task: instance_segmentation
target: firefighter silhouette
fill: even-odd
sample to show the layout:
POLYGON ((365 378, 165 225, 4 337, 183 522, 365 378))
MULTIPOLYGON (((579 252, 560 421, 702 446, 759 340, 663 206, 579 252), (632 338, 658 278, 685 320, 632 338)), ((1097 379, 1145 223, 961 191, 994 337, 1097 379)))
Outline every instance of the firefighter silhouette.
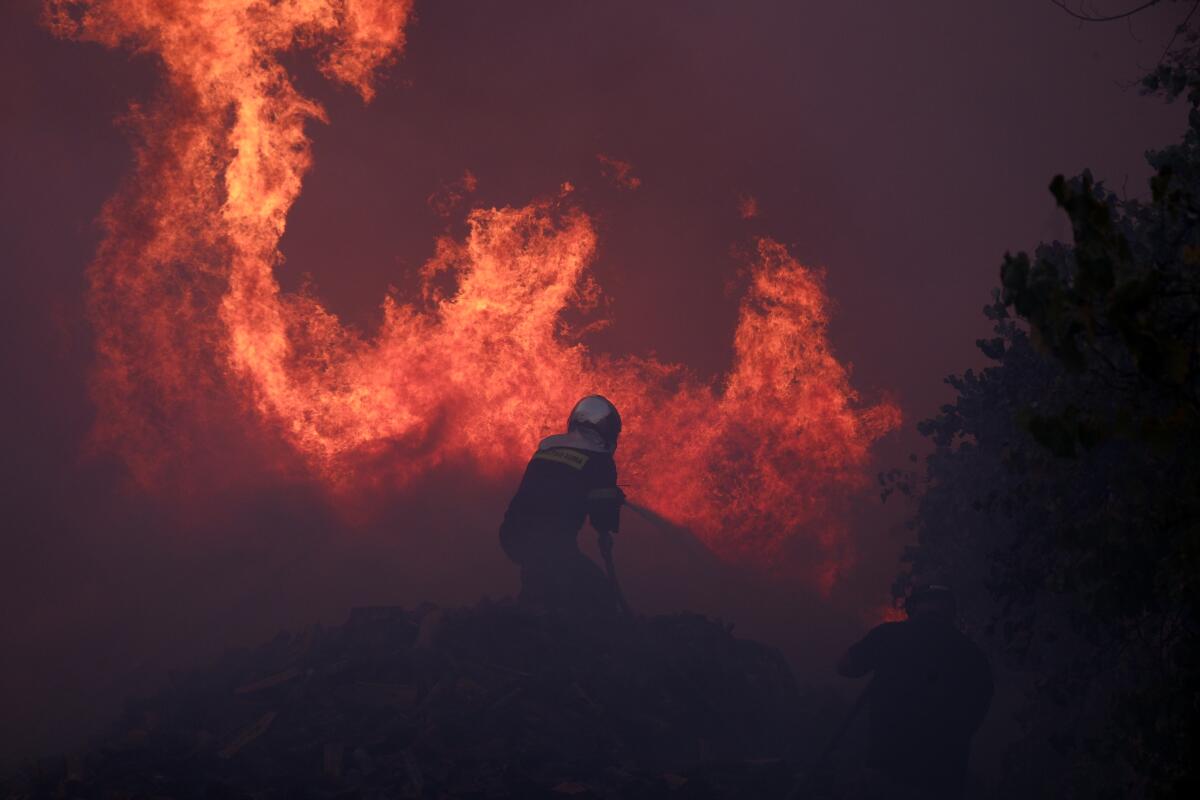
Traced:
POLYGON ((545 438, 538 446, 511 501, 500 528, 500 544, 507 556, 521 567, 521 601, 553 609, 602 614, 616 613, 618 599, 612 580, 578 548, 577 536, 588 519, 599 535, 602 552, 611 553, 612 535, 619 530, 620 510, 625 498, 617 483, 617 470, 613 456, 621 429, 621 418, 614 405, 601 395, 591 395, 579 400, 568 417, 567 432, 545 438))
POLYGON ((972 737, 984 719, 991 700, 993 686, 991 669, 983 652, 954 625, 957 609, 955 594, 945 586, 929 585, 915 590, 906 601, 907 621, 880 624, 847 650, 836 667, 845 678, 874 674, 864 696, 869 722, 867 765, 871 772, 869 797, 945 799, 962 798, 972 737))

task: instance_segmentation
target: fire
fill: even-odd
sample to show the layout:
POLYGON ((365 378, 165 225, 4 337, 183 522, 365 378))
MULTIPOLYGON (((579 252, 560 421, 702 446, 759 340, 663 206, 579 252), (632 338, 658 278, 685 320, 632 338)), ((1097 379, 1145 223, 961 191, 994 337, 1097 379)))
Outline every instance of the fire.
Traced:
POLYGON ((602 173, 620 188, 632 191, 638 189, 641 185, 641 179, 633 174, 633 165, 628 162, 599 152, 595 157, 600 164, 602 173))
POLYGON ((564 413, 582 393, 603 392, 620 406, 627 423, 618 460, 633 495, 728 557, 770 563, 798 538, 816 545, 810 578, 827 588, 851 557, 833 513, 838 498, 862 485, 872 442, 899 424, 899 412, 888 402, 863 408, 827 342, 827 299, 819 272, 804 268, 773 240, 759 240, 736 331, 734 364, 718 386, 700 382, 684 367, 642 357, 597 357, 563 326, 563 311, 595 303, 599 290, 587 273, 597 238, 589 217, 562 196, 518 207, 473 210, 465 240, 442 239, 424 271, 425 292, 410 302, 386 298, 381 328, 370 338, 342 324, 309 293, 283 293, 274 276, 280 239, 312 158, 304 125, 325 119, 323 108, 297 92, 277 56, 296 47, 317 51, 323 73, 371 99, 374 75, 400 54, 411 9, 408 0, 47 0, 46 22, 59 35, 156 55, 165 79, 155 102, 130 109, 137 161, 132 175, 103 210, 106 237, 89 272, 91 317, 96 330, 98 355, 92 384, 98 412, 94 441, 121 454, 136 479, 147 486, 203 445, 204 429, 236 415, 263 439, 284 442, 290 459, 341 496, 382 480, 398 491, 440 464, 463 466, 484 477, 512 479, 540 437, 561 427, 564 413), (439 289, 448 275, 457 282, 453 291, 439 289))
POLYGON ((759 216, 759 204, 757 198, 752 195, 746 194, 740 194, 738 197, 738 207, 739 215, 742 219, 747 220, 753 219, 759 216))

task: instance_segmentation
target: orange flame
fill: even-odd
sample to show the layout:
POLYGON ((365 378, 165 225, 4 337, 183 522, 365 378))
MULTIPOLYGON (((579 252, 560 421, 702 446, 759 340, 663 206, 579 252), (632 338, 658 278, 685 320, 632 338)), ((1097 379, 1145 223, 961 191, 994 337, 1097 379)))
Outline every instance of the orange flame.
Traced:
POLYGON ((622 189, 635 190, 641 187, 641 179, 633 174, 633 165, 628 162, 600 152, 596 157, 601 166, 601 171, 604 176, 610 178, 615 185, 622 189))
POLYGON ((746 194, 740 194, 738 197, 738 208, 740 217, 745 220, 753 219, 759 216, 759 204, 757 198, 752 195, 746 194))
POLYGON ((582 393, 610 395, 628 420, 618 460, 637 497, 726 556, 769 564, 797 539, 815 543, 809 577, 826 589, 852 557, 834 515, 836 500, 862 484, 872 442, 899 424, 899 411, 889 403, 860 408, 846 370, 830 353, 823 279, 770 240, 759 241, 735 335, 735 363, 719 387, 699 382, 684 367, 636 357, 601 358, 564 334, 563 311, 595 302, 598 290, 586 272, 597 242, 590 218, 563 199, 471 212, 466 240, 443 239, 424 271, 424 302, 384 301, 382 326, 372 339, 346 328, 309 293, 284 294, 273 276, 286 219, 312 160, 304 123, 325 118, 323 108, 298 93, 276 58, 291 48, 317 50, 324 74, 371 98, 373 76, 403 49, 408 0, 47 0, 46 20, 57 35, 134 48, 160 58, 165 79, 161 95, 152 106, 131 108, 137 168, 102 213, 107 235, 90 270, 90 311, 97 337, 95 442, 121 454, 137 480, 148 485, 203 445, 204 430, 227 425, 231 398, 260 436, 284 442, 305 470, 339 493, 382 479, 398 489, 440 464, 466 465, 482 476, 512 477, 539 437, 560 428, 564 413, 582 393), (444 272, 457 278, 455 291, 437 290, 444 272))

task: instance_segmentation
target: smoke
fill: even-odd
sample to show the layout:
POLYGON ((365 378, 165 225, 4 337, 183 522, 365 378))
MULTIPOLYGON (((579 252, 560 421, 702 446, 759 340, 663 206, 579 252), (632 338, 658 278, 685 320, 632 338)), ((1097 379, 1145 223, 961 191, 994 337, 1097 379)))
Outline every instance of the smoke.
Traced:
MULTIPOLYGON (((99 216, 103 236, 88 272, 87 330, 66 307, 75 355, 86 361, 89 408, 64 400, 72 425, 31 431, 21 453, 47 449, 34 435, 51 434, 57 463, 10 516, 32 530, 30 548, 7 561, 9 591, 30 611, 7 622, 23 656, 6 664, 5 685, 26 687, 11 705, 4 733, 9 752, 44 750, 78 735, 132 693, 231 644, 249 643, 282 627, 337 620, 353 604, 460 603, 515 590, 515 574, 494 545, 494 528, 525 458, 581 393, 607 392, 629 422, 618 460, 632 496, 659 514, 665 528, 628 519, 617 549, 627 593, 640 612, 690 609, 728 616, 741 631, 773 642, 844 642, 854 623, 818 610, 851 590, 846 575, 858 558, 849 506, 862 488, 872 445, 899 423, 893 405, 861 404, 828 343, 829 303, 821 272, 802 265, 783 244, 756 238, 740 261, 744 291, 728 333, 729 363, 714 379, 690 365, 644 356, 595 353, 587 332, 609 296, 593 273, 604 224, 574 192, 479 206, 466 217, 466 228, 442 235, 411 295, 390 295, 369 334, 342 321, 311 288, 285 293, 275 276, 284 263, 279 244, 313 163, 306 126, 331 116, 295 87, 280 58, 316 57, 321 73, 371 97, 375 73, 401 52, 406 4, 50 2, 46 12, 56 34, 150 54, 160 82, 148 101, 135 100, 120 123, 133 145, 132 167, 99 216), (75 448, 88 429, 88 452, 80 464, 75 448)), ((66 398, 80 397, 85 366, 72 360, 59 389, 66 398)), ((667 303, 662 314, 688 327, 706 325, 667 303)))
MULTIPOLYGON (((733 364, 718 381, 702 382, 685 366, 641 356, 603 357, 593 354, 563 314, 593 308, 602 290, 588 271, 598 243, 593 221, 566 193, 519 207, 476 208, 462 240, 445 234, 425 267, 420 298, 385 297, 380 327, 371 336, 341 322, 310 289, 287 294, 275 279, 287 217, 313 161, 305 124, 328 121, 323 106, 301 94, 278 58, 291 50, 316 51, 322 73, 371 99, 376 72, 401 53, 410 8, 393 0, 288 3, 267 8, 236 0, 181 6, 120 0, 48 2, 47 23, 59 35, 156 53, 165 78, 156 102, 131 110, 137 167, 103 213, 106 236, 91 270, 90 312, 98 337, 92 390, 99 412, 92 440, 98 450, 118 453, 143 489, 228 490, 270 476, 317 482, 331 503, 360 519, 381 493, 407 493, 434 470, 446 467, 490 483, 516 474, 534 442, 555 429, 578 395, 599 391, 615 401, 629 421, 621 457, 623 473, 646 505, 691 530, 721 556, 789 573, 826 592, 856 557, 843 524, 844 500, 863 486, 871 443, 899 425, 899 412, 890 402, 863 407, 828 344, 828 305, 821 273, 803 266, 775 241, 759 238, 746 262, 749 282, 733 335, 733 364), (803 559, 784 558, 804 539, 803 559)), ((600 156, 622 185, 633 186, 628 163, 600 156)))
MULTIPOLYGON (((202 504, 121 492, 112 465, 91 463, 58 492, 28 499, 10 512, 24 524, 35 525, 37 545, 30 551, 10 553, 4 571, 6 597, 19 614, 6 614, 4 639, 11 647, 0 674, 8 691, 0 744, 5 760, 77 746, 109 723, 126 698, 149 694, 173 680, 171 674, 201 667, 227 648, 257 644, 281 631, 342 622, 350 608, 371 605, 470 605, 484 596, 511 596, 517 591, 517 572, 496 546, 496 528, 508 491, 470 486, 467 503, 453 472, 435 471, 415 488, 420 499, 375 508, 369 524, 351 525, 331 510, 316 487, 290 483, 207 496, 202 504)), ((801 584, 766 581, 756 571, 731 565, 713 555, 690 533, 659 517, 652 523, 626 512, 615 547, 624 594, 638 614, 688 611, 711 614, 736 625, 737 634, 782 646, 803 680, 825 680, 837 650, 858 634, 863 623, 845 596, 823 597, 801 584)), ((585 531, 580 544, 598 561, 593 534, 585 531)))

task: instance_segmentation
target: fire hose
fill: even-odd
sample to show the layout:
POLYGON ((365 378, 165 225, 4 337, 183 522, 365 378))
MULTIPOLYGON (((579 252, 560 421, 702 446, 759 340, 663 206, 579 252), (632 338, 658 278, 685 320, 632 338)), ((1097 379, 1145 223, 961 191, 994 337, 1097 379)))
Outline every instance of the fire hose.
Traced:
MULTIPOLYGON (((605 564, 605 568, 620 610, 624 616, 631 616, 632 612, 622 592, 618 578, 613 554, 614 540, 611 532, 606 531, 599 534, 598 545, 605 564)), ((622 503, 655 527, 666 530, 667 526, 664 520, 653 512, 623 497, 622 503)))
POLYGON ((787 796, 788 800, 802 800, 813 796, 824 776, 824 770, 828 768, 831 759, 866 706, 872 685, 868 684, 859 695, 855 703, 812 764, 812 768, 800 774, 793 788, 787 796))
POLYGON ((631 616, 631 611, 625 599, 618 580, 613 554, 613 548, 614 540, 611 532, 606 531, 599 534, 599 548, 605 564, 606 571, 620 610, 622 614, 627 617, 631 616))

